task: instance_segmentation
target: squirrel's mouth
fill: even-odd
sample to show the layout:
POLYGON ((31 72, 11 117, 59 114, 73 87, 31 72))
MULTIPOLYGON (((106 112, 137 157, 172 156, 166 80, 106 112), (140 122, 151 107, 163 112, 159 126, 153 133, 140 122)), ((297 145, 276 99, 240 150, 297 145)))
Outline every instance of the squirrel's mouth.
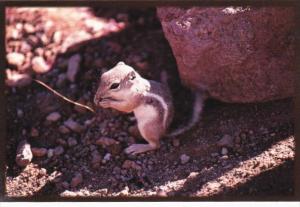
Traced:
POLYGON ((103 97, 98 99, 98 103, 99 103, 107 101, 119 101, 117 102, 122 101, 111 97, 103 97))

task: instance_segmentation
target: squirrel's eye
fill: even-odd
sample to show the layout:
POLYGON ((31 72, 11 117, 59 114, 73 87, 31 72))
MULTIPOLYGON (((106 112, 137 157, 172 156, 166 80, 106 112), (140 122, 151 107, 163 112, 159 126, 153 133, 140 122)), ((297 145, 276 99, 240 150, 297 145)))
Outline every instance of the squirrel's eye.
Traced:
POLYGON ((110 89, 114 89, 118 88, 120 84, 118 83, 113 83, 110 87, 110 89))
POLYGON ((134 75, 133 73, 130 77, 130 80, 134 80, 136 77, 135 73, 134 75))

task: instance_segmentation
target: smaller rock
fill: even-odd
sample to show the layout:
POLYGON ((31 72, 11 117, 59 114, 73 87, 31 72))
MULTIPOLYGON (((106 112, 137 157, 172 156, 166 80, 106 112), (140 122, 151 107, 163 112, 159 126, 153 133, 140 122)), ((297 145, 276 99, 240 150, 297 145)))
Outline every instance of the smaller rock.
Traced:
POLYGON ((106 137, 102 137, 98 139, 97 139, 95 143, 95 144, 100 145, 103 147, 106 147, 112 145, 119 144, 119 142, 111 138, 106 137))
POLYGON ((67 79, 66 74, 62 73, 63 74, 59 74, 56 82, 56 86, 59 88, 63 86, 67 79))
POLYGON ((47 149, 45 148, 31 148, 31 149, 33 156, 38 157, 42 157, 46 155, 47 153, 47 149))
POLYGON ((80 69, 80 65, 81 57, 79 54, 76 54, 72 56, 69 60, 68 65, 67 74, 66 74, 69 81, 74 82, 77 74, 78 73, 80 69))
POLYGON ((65 181, 61 183, 61 184, 64 189, 68 189, 70 185, 69 184, 69 183, 65 181))
POLYGON ((212 158, 213 157, 215 157, 219 156, 219 153, 211 153, 212 158))
POLYGON ((96 151, 93 151, 92 155, 92 159, 91 163, 92 161, 92 166, 94 169, 99 167, 101 162, 101 156, 98 151, 94 150, 96 151))
POLYGON ((53 112, 49 114, 46 118, 47 121, 54 122, 58 121, 61 117, 60 113, 56 112, 53 112))
POLYGON ((22 118, 24 114, 24 113, 21 109, 17 109, 17 114, 18 118, 22 118))
POLYGON ((58 146, 54 148, 54 155, 58 156, 64 153, 64 148, 62 146, 58 146))
POLYGON ((224 147, 223 147, 221 151, 222 156, 223 155, 227 155, 228 153, 228 149, 224 147))
POLYGON ((39 135, 39 131, 35 128, 31 128, 30 135, 32 137, 38 137, 39 135))
POLYGON ((53 36, 53 42, 57 44, 59 44, 62 40, 62 32, 60 31, 56 31, 53 36))
POLYGON ((35 27, 32 25, 28 23, 25 23, 23 27, 26 33, 30 34, 35 32, 35 27))
POLYGON ((23 64, 25 60, 25 56, 21 53, 13 52, 8 54, 6 55, 8 56, 6 56, 8 64, 13 65, 19 67, 23 64))
POLYGON ((61 127, 60 125, 58 129, 60 133, 65 134, 69 133, 70 131, 68 128, 62 125, 61 127))
POLYGON ((76 173, 74 177, 72 178, 71 183, 71 187, 73 188, 77 186, 81 183, 82 183, 83 179, 83 177, 81 173, 76 173))
POLYGON ((54 153, 54 150, 53 149, 49 149, 47 152, 47 157, 49 158, 53 157, 54 153))
POLYGON ((125 160, 122 166, 122 168, 129 169, 141 170, 142 169, 140 165, 139 165, 133 161, 129 160, 125 160))
POLYGON ((48 72, 51 68, 51 66, 47 64, 43 57, 37 56, 33 58, 31 64, 32 62, 32 68, 36 73, 40 73, 40 74, 48 72))
POLYGON ((32 81, 32 80, 31 76, 27 74, 23 74, 19 73, 16 71, 11 70, 7 69, 6 72, 6 77, 5 81, 6 85, 10 86, 11 87, 23 87, 29 85, 32 81))
POLYGON ((184 154, 183 154, 180 156, 181 164, 187 164, 185 163, 189 162, 190 158, 188 155, 184 154))
POLYGON ((178 139, 173 139, 172 142, 173 146, 177 147, 180 146, 180 140, 178 139))
POLYGON ((15 160, 18 166, 23 167, 27 166, 31 161, 33 157, 31 150, 31 147, 29 143, 25 140, 24 140, 20 142, 17 148, 16 155, 16 160, 15 160))
POLYGON ((72 119, 68 119, 68 120, 64 122, 64 125, 73 131, 79 133, 83 131, 83 127, 79 124, 73 120, 72 119))
POLYGON ((68 146, 71 147, 77 145, 77 140, 75 138, 71 137, 69 137, 67 143, 68 141, 68 146))
POLYGON ((232 136, 225 134, 227 135, 224 135, 222 139, 217 142, 217 145, 220 147, 228 147, 232 148, 234 144, 234 138, 232 136))
POLYGON ((160 189, 157 191, 157 195, 161 197, 167 197, 167 195, 168 197, 167 192, 163 191, 165 190, 160 189))
POLYGON ((103 159, 105 162, 110 160, 111 158, 111 154, 109 153, 107 153, 104 157, 103 159))

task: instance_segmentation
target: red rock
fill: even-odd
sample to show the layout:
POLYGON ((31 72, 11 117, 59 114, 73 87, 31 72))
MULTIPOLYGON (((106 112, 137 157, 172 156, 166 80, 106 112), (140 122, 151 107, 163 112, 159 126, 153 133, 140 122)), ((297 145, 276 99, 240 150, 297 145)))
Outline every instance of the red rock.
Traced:
POLYGON ((37 56, 32 59, 32 69, 37 73, 42 73, 40 74, 48 72, 51 68, 50 65, 47 64, 43 57, 42 57, 37 56))
POLYGON ((45 148, 31 148, 31 149, 33 156, 38 157, 42 157, 46 155, 47 153, 47 149, 45 148))
POLYGON ((158 7, 157 12, 160 19, 164 33, 171 47, 177 63, 181 80, 188 87, 194 89, 202 89, 208 91, 211 97, 226 102, 255 102, 273 100, 293 96, 295 91, 294 85, 296 60, 295 56, 296 26, 296 12, 295 8, 289 7, 261 7, 257 8, 251 7, 244 8, 240 7, 193 7, 189 8, 171 7, 158 7))

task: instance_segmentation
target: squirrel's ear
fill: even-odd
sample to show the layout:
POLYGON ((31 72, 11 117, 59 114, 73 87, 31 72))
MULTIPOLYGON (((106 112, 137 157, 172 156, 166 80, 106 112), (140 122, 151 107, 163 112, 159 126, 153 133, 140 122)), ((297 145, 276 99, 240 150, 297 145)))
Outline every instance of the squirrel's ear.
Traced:
POLYGON ((116 64, 118 65, 124 65, 126 64, 122 61, 121 61, 116 64))

